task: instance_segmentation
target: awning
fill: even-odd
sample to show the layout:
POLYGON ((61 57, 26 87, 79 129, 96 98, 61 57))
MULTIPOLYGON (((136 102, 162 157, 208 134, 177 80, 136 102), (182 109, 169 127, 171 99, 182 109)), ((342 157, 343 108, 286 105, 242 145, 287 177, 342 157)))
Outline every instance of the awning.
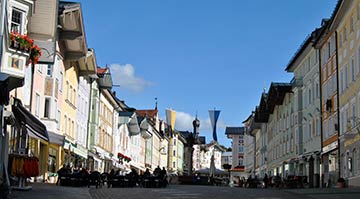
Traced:
POLYGON ((15 88, 23 86, 24 82, 24 78, 19 78, 8 75, 10 74, 2 73, 0 71, 0 104, 3 105, 5 104, 6 106, 9 102, 9 92, 15 88))
POLYGON ((29 135, 33 134, 32 135, 42 139, 48 142, 49 142, 49 138, 47 130, 45 125, 34 116, 27 110, 23 107, 21 101, 18 99, 14 98, 14 105, 12 105, 12 112, 14 113, 15 119, 19 122, 23 123, 28 130, 29 135))
POLYGON ((85 159, 89 158, 88 157, 87 154, 88 156, 88 150, 80 145, 76 145, 78 146, 73 148, 73 152, 77 155, 85 159))
POLYGON ((49 142, 52 144, 56 144, 60 146, 63 146, 64 144, 65 136, 61 135, 58 134, 50 131, 48 131, 49 138, 49 142))

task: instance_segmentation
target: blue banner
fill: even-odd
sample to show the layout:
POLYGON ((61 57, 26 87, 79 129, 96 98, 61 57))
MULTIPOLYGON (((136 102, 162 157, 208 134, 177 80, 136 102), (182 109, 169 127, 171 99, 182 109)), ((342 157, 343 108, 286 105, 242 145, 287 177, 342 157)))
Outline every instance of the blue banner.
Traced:
POLYGON ((216 131, 217 123, 218 117, 219 119, 220 110, 209 110, 209 113, 212 127, 213 131, 213 140, 217 141, 217 136, 216 131))

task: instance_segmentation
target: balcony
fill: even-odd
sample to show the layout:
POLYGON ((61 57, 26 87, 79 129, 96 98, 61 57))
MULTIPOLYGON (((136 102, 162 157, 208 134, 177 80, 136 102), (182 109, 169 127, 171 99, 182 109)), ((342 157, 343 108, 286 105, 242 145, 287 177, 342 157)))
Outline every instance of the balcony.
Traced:
POLYGON ((37 63, 41 55, 40 48, 34 44, 33 40, 26 35, 22 35, 16 32, 11 32, 13 33, 5 34, 3 40, 5 44, 5 52, 4 57, 1 68, 1 72, 7 73, 12 76, 23 78, 25 76, 25 72, 26 66, 32 63, 35 64, 37 63))

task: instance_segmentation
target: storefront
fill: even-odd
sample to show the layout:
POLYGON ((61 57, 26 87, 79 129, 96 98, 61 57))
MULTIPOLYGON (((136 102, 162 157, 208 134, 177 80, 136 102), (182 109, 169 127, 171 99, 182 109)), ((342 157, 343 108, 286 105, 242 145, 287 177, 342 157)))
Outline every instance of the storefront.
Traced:
POLYGON ((0 72, 0 187, 8 187, 2 191, 6 192, 8 193, 0 193, 5 195, 9 193, 6 191, 10 185, 8 174, 8 155, 9 143, 8 141, 10 136, 10 132, 8 132, 7 126, 13 124, 15 119, 11 111, 9 110, 5 110, 5 106, 9 104, 9 92, 14 89, 23 85, 25 79, 21 78, 13 77, 7 74, 0 72))
POLYGON ((67 165, 68 165, 73 168, 86 168, 87 166, 88 150, 83 147, 65 138, 64 145, 64 164, 67 165))
POLYGON ((335 186, 339 177, 339 159, 338 142, 336 141, 332 143, 323 148, 322 157, 322 170, 323 168, 322 175, 322 187, 331 187, 335 186))
POLYGON ((360 152, 359 154, 360 148, 360 133, 358 133, 358 129, 353 128, 353 132, 349 133, 344 136, 345 139, 341 139, 341 161, 340 159, 341 165, 340 163, 342 169, 341 171, 341 175, 346 181, 347 179, 347 185, 350 186, 360 186, 360 169, 359 165, 360 161, 360 152))
MULTIPOLYGON (((30 189, 25 184, 25 179, 31 177, 36 177, 40 176, 44 177, 44 174, 47 169, 45 166, 47 162, 45 156, 49 139, 48 133, 44 124, 42 123, 27 110, 22 105, 21 101, 19 99, 13 98, 11 108, 13 116, 10 116, 11 123, 7 123, 8 127, 11 127, 9 153, 8 173, 17 179, 16 186, 17 189, 30 189)), ((6 126, 3 130, 7 130, 6 126)))

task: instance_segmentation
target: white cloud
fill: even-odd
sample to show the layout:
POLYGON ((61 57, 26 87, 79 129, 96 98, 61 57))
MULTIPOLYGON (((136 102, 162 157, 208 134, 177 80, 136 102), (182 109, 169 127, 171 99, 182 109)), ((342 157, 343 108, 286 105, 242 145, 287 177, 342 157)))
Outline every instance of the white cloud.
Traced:
POLYGON ((135 76, 135 68, 130 64, 121 65, 119 64, 111 64, 110 66, 110 70, 114 86, 115 85, 120 85, 120 88, 123 88, 132 91, 136 92, 140 92, 144 90, 147 87, 154 85, 155 84, 151 82, 143 79, 143 78, 135 76))
MULTIPOLYGON (((192 123, 195 118, 196 117, 192 115, 184 112, 176 112, 176 116, 175 129, 182 131, 186 131, 187 130, 192 132, 193 130, 193 128, 192 123)), ((212 130, 210 118, 202 119, 204 118, 198 118, 200 121, 200 134, 207 133, 212 133, 212 130)), ((217 130, 218 132, 220 128, 225 128, 226 125, 225 125, 224 121, 220 119, 217 123, 217 130)))

